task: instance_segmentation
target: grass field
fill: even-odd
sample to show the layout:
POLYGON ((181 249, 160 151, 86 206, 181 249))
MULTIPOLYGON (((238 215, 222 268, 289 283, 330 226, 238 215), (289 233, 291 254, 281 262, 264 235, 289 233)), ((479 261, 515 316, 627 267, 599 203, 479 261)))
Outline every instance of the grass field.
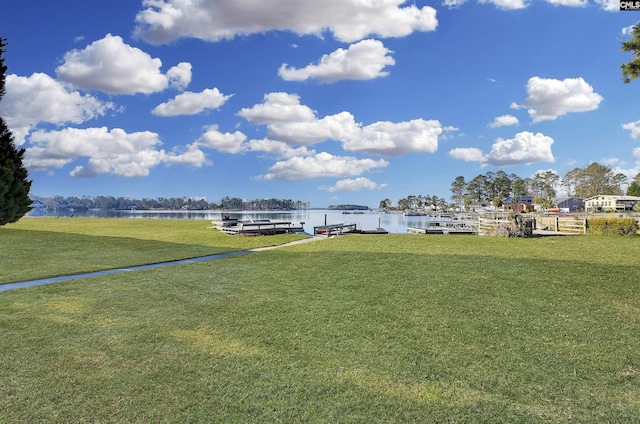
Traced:
POLYGON ((211 228, 211 221, 193 220, 110 219, 56 218, 24 218, 16 223, 0 228, 0 284, 35 279, 162 262, 267 246, 305 238, 300 235, 280 235, 272 237, 231 237, 211 228))
MULTIPOLYGON (((640 244, 637 238, 596 237, 590 236, 513 239, 467 236, 390 235, 386 236, 346 236, 221 260, 16 290, 0 293, 0 422, 196 422, 265 423, 279 422, 384 423, 394 422, 483 423, 589 422, 638 423, 640 412, 640 244)), ((62 229, 59 238, 80 230, 62 229)), ((106 256, 115 245, 103 246, 106 256)))

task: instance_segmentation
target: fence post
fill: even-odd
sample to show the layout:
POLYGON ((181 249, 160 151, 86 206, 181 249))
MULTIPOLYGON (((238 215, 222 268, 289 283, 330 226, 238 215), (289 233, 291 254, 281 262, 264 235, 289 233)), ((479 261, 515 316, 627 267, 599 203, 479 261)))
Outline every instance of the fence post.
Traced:
POLYGON ((587 230, 588 222, 587 218, 584 218, 584 224, 583 222, 584 228, 584 234, 587 234, 587 230))
POLYGON ((556 232, 559 232, 560 231, 559 224, 559 218, 557 215, 555 218, 555 224, 556 232))

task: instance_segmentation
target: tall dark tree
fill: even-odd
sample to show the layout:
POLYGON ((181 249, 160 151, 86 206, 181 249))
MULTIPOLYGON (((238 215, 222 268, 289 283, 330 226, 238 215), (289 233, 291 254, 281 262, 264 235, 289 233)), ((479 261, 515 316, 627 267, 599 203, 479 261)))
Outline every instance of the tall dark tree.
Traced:
POLYGON ((640 77, 640 22, 638 22, 632 29, 630 40, 622 42, 622 50, 625 52, 632 52, 632 59, 627 63, 622 64, 621 68, 622 70, 624 83, 628 83, 637 78, 640 77))
POLYGON ((457 176, 452 183, 450 188, 452 195, 451 200, 462 210, 464 202, 464 197, 466 188, 466 184, 464 176, 457 176))
MULTIPOLYGON (((23 165, 24 148, 20 149, 16 148, 12 134, 2 117, 0 117, 0 225, 15 222, 24 216, 31 208, 31 201, 29 197, 31 182, 28 178, 28 171, 23 165)), ((5 75, 7 68, 4 62, 6 40, 0 37, 0 102, 5 92, 5 75)))

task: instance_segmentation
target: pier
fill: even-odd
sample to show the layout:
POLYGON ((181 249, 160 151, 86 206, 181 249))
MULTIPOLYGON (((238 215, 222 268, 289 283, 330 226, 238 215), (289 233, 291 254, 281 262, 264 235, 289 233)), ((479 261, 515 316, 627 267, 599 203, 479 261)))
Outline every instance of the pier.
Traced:
POLYGON ((293 233, 304 233, 303 222, 280 221, 262 220, 241 221, 236 219, 225 219, 218 221, 212 221, 215 228, 227 234, 234 235, 269 235, 293 233))
POLYGON ((420 228, 408 227, 407 232, 415 234, 478 234, 478 221, 470 220, 449 220, 445 221, 432 221, 428 222, 428 226, 425 228, 420 228))

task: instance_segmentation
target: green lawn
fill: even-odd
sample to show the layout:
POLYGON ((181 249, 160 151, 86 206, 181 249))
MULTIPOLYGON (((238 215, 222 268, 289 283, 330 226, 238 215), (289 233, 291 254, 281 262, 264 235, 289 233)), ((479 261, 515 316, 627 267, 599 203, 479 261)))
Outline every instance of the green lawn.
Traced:
POLYGON ((208 262, 75 281, 0 293, 0 422, 127 422, 332 423, 447 422, 518 423, 526 422, 637 423, 640 412, 640 249, 639 239, 591 236, 515 239, 466 236, 389 235, 385 236, 347 236, 208 262))
POLYGON ((55 218, 25 218, 15 223, 0 228, 0 284, 42 278, 154 263, 267 246, 304 238, 300 235, 282 235, 271 237, 233 237, 212 229, 210 221, 194 220, 111 219, 55 218))

